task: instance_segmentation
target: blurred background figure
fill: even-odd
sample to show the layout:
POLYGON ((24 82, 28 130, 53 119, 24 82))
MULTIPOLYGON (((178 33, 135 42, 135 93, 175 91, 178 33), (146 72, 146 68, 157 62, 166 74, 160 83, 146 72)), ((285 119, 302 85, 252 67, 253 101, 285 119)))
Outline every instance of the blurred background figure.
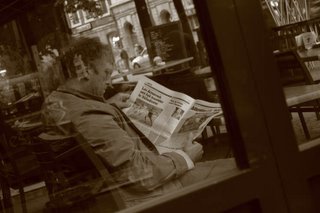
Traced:
POLYGON ((134 48, 135 52, 136 57, 137 56, 141 56, 144 49, 141 45, 137 44, 136 43, 134 48))
POLYGON ((146 48, 145 48, 138 44, 135 44, 134 51, 135 49, 135 57, 132 61, 132 67, 135 69, 143 67, 147 67, 151 66, 148 53, 146 48))

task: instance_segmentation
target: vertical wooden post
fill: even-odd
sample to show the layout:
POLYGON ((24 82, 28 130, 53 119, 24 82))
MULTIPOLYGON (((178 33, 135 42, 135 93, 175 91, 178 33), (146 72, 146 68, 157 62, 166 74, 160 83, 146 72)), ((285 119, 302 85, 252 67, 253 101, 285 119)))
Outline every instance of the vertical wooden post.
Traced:
MULTIPOLYGON (((149 12, 148 13, 148 8, 145 0, 134 0, 134 1, 136 8, 137 13, 139 20, 143 35, 145 40, 147 39, 147 35, 145 31, 145 29, 152 26, 152 23, 149 12)), ((150 53, 148 48, 147 50, 149 54, 149 61, 152 62, 152 60, 150 57, 150 53)))
POLYGON ((283 7, 283 0, 281 0, 279 1, 280 7, 280 12, 279 17, 280 21, 279 24, 280 22, 279 26, 282 24, 284 24, 284 19, 283 15, 282 15, 284 10, 283 7))
POLYGON ((190 63, 194 65, 199 63, 198 62, 199 58, 197 49, 193 38, 193 34, 190 27, 186 13, 181 0, 173 0, 173 2, 177 12, 182 25, 183 31, 183 32, 189 36, 187 49, 188 49, 187 52, 189 52, 188 56, 192 56, 194 59, 192 63, 190 63))
POLYGON ((56 32, 55 32, 57 36, 59 46, 57 47, 59 50, 63 47, 68 44, 70 37, 69 32, 70 34, 70 30, 67 23, 65 16, 64 12, 63 7, 62 5, 56 5, 58 6, 52 5, 53 9, 54 25, 55 23, 56 28, 56 32))
POLYGON ((146 4, 145 0, 134 0, 134 4, 135 3, 138 16, 140 23, 144 36, 145 36, 145 34, 144 29, 152 26, 152 24, 149 12, 148 13, 148 8, 146 4))
POLYGON ((186 14, 182 3, 181 0, 173 0, 173 2, 177 12, 182 25, 183 29, 184 32, 192 36, 192 32, 188 22, 188 19, 186 14))
POLYGON ((309 15, 309 7, 307 1, 308 0, 304 0, 305 14, 305 20, 308 20, 310 18, 309 15))

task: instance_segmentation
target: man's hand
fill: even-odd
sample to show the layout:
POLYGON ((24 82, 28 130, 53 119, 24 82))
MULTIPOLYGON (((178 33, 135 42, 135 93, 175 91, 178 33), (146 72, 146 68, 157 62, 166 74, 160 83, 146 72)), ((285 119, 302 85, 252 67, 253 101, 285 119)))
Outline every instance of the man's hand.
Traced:
POLYGON ((118 93, 116 94, 110 98, 105 101, 108 103, 112 103, 116 104, 119 108, 126 108, 130 106, 130 104, 129 99, 130 95, 126 93, 118 93))
POLYGON ((202 157, 203 153, 204 153, 203 148, 201 144, 197 142, 192 140, 192 136, 193 135, 189 136, 189 140, 187 141, 186 145, 183 150, 189 156, 193 162, 195 162, 199 161, 202 157))

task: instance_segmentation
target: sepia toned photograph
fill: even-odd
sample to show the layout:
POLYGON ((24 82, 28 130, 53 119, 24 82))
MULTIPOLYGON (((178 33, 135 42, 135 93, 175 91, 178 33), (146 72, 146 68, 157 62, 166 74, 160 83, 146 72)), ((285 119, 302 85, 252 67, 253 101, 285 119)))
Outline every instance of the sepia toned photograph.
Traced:
POLYGON ((0 212, 7 213, 122 213, 191 212, 234 213, 320 213, 320 89, 320 0, 60 0, 0 0, 0 212))

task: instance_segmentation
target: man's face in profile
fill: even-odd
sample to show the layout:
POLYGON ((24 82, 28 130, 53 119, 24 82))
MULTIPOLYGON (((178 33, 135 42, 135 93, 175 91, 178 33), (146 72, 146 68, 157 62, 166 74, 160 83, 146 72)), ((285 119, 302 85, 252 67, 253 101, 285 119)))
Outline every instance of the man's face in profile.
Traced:
POLYGON ((111 80, 112 66, 104 56, 103 54, 102 56, 97 58, 94 60, 90 62, 94 71, 90 74, 91 76, 89 80, 91 81, 90 83, 92 92, 97 96, 103 96, 108 85, 111 84, 111 80))

